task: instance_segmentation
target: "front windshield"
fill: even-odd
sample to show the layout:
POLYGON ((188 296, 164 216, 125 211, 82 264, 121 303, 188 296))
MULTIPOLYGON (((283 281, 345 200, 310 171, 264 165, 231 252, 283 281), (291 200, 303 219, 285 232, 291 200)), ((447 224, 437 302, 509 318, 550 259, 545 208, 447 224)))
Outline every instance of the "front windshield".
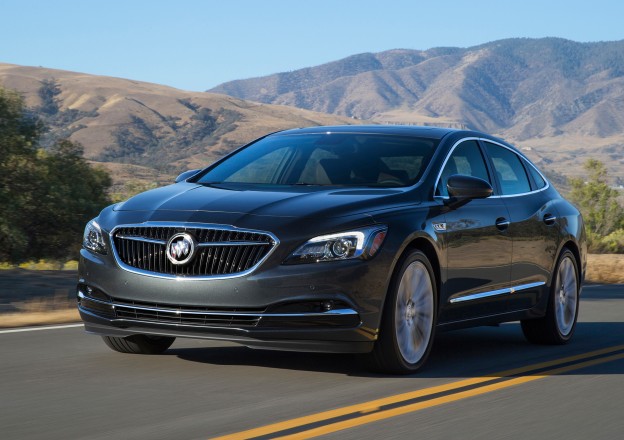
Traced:
POLYGON ((226 183, 277 185, 365 186, 382 187, 393 187, 410 186, 419 180, 430 159, 438 141, 431 139, 394 135, 363 134, 353 133, 316 133, 312 134, 280 134, 267 137, 260 140, 214 166, 196 181, 203 184, 226 183))

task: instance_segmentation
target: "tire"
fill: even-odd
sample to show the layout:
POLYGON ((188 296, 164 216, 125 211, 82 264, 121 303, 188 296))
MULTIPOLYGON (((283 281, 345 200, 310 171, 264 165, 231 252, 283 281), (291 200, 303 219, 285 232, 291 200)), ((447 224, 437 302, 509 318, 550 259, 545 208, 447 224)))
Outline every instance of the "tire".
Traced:
POLYGON ((559 345, 566 344, 572 337, 575 329, 578 315, 580 288, 578 265, 574 256, 570 250, 566 249, 561 254, 557 264, 549 297, 546 315, 542 318, 521 321, 521 326, 526 339, 531 343, 551 345, 559 345))
POLYGON ((142 354, 159 354, 167 350, 172 345, 175 340, 175 337, 154 336, 142 335, 131 335, 133 336, 123 337, 101 336, 106 345, 113 350, 121 353, 142 354))
POLYGON ((379 337, 371 354, 374 369, 378 372, 396 374, 408 374, 416 372, 426 361, 430 353, 434 337, 437 311, 437 292, 435 279, 431 265, 425 254, 419 251, 412 251, 404 257, 397 267, 385 302, 379 337))

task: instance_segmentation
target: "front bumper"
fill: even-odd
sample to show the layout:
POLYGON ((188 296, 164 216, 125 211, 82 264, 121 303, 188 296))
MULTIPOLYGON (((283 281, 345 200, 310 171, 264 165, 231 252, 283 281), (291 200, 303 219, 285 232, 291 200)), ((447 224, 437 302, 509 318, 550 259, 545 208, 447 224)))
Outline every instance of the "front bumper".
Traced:
POLYGON ((226 340, 253 347, 287 350, 329 352, 369 352, 376 338, 385 282, 383 271, 370 270, 373 266, 361 261, 347 261, 336 264, 321 263, 314 265, 281 266, 239 278, 220 280, 166 280, 129 272, 122 269, 108 256, 100 256, 83 249, 79 268, 78 307, 87 332, 103 335, 122 337, 139 334, 226 340))

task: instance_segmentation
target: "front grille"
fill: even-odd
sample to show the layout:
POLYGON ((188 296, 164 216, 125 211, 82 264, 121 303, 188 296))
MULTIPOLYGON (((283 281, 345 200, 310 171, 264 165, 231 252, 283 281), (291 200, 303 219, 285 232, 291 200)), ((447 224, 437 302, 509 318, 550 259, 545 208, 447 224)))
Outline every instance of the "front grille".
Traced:
POLYGON ((223 309, 195 306, 182 306, 167 304, 128 301, 113 299, 115 314, 118 319, 128 319, 139 321, 196 326, 235 327, 256 327, 264 310, 250 309, 223 309))
POLYGON ((145 272, 181 277, 218 276, 240 274, 251 270, 264 259, 277 243, 269 233, 241 230, 225 227, 148 226, 129 226, 116 229, 112 236, 117 258, 124 265, 145 272), (194 256, 188 263, 181 265, 174 264, 167 258, 166 251, 167 243, 172 236, 181 232, 189 233, 197 242, 197 248, 194 256))

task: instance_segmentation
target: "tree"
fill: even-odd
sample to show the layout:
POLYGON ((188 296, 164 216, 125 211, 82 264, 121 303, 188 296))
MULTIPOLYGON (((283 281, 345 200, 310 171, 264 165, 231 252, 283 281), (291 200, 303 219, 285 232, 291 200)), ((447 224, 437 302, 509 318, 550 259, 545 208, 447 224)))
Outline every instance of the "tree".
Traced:
POLYGON ((624 211, 618 202, 618 191, 610 187, 607 183, 607 171, 603 163, 594 159, 588 159, 584 166, 589 176, 586 182, 581 179, 571 179, 572 190, 570 194, 571 199, 575 202, 583 214, 587 229, 593 233, 601 236, 605 236, 624 226, 624 211))
POLYGON ((22 255, 27 248, 28 240, 24 235, 21 226, 23 212, 22 208, 30 203, 31 193, 35 186, 32 176, 35 172, 37 161, 37 142, 41 133, 42 127, 38 120, 24 111, 21 97, 17 93, 0 88, 0 238, 0 261, 10 260, 14 256, 22 255))
POLYGON ((43 124, 25 108, 21 97, 16 93, 0 88, 0 207, 0 261, 15 263, 30 259, 48 258, 63 259, 77 256, 84 224, 110 202, 107 193, 112 181, 104 170, 92 168, 83 157, 83 151, 81 146, 68 140, 57 141, 48 151, 39 147, 40 136, 44 128, 43 124))
MULTIPOLYGON (((582 213, 584 218, 590 246, 595 251, 607 250, 603 242, 604 238, 615 233, 621 235, 624 224, 624 210, 618 202, 619 192, 607 185, 607 171, 603 163, 594 159, 588 159, 584 166, 588 174, 588 180, 578 179, 570 179, 572 189, 569 196, 582 213)), ((610 248, 617 249, 616 245, 609 245, 610 248)))

